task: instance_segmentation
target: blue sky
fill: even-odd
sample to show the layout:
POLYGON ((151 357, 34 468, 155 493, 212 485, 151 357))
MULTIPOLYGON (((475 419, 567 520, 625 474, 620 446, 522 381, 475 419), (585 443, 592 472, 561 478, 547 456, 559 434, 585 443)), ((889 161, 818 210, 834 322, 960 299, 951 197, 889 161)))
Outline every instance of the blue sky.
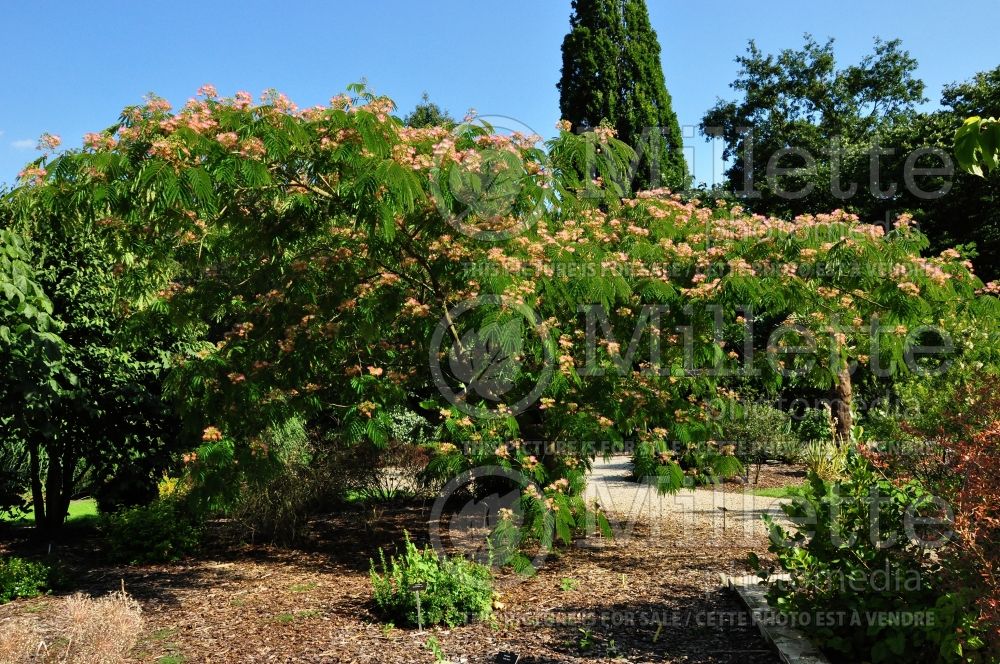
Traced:
MULTIPOLYGON (((5 29, 0 51, 4 71, 0 105, 0 183, 12 183, 23 164, 37 156, 33 146, 44 131, 61 135, 68 146, 78 146, 84 133, 112 125, 122 107, 137 102, 151 90, 180 105, 203 83, 214 83, 223 94, 278 88, 302 106, 323 102, 363 76, 376 91, 394 98, 402 111, 409 111, 424 91, 459 118, 471 107, 483 114, 508 116, 548 137, 559 117, 556 85, 561 64, 560 45, 568 26, 570 0, 428 0, 417 2, 398 0, 265 2, 261 0, 141 1, 9 0, 0 4, 5 29)), ((835 39, 841 63, 855 62, 871 48, 873 37, 900 38, 918 61, 933 106, 943 85, 999 65, 995 26, 1000 25, 1000 0, 978 0, 965 6, 928 0, 842 0, 833 8, 791 0, 761 2, 733 12, 720 3, 648 0, 653 24, 659 34, 667 83, 682 125, 695 125, 718 96, 726 97, 737 70, 733 60, 753 37, 766 52, 800 45, 802 32, 835 39)), ((720 177, 712 146, 698 137, 689 139, 699 181, 720 177)))

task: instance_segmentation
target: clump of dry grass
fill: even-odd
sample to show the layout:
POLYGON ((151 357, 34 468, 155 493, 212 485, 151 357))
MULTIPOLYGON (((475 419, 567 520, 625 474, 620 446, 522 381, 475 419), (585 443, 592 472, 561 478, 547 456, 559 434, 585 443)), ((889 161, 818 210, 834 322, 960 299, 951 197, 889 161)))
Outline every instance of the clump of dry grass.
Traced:
POLYGON ((66 599, 62 608, 63 626, 60 633, 67 641, 62 660, 83 664, 116 664, 123 661, 136 642, 143 628, 143 621, 140 604, 124 591, 124 585, 122 590, 96 599, 78 593, 66 599))
POLYGON ((15 618, 0 622, 0 664, 22 664, 29 661, 30 657, 40 648, 41 638, 36 629, 30 621, 15 618))
POLYGON ((143 619, 140 604, 126 593, 123 585, 121 590, 97 599, 78 593, 55 604, 49 615, 53 618, 44 625, 21 618, 14 618, 0 622, 0 664, 24 664, 40 658, 47 662, 82 664, 120 664, 135 645, 143 629, 143 619))

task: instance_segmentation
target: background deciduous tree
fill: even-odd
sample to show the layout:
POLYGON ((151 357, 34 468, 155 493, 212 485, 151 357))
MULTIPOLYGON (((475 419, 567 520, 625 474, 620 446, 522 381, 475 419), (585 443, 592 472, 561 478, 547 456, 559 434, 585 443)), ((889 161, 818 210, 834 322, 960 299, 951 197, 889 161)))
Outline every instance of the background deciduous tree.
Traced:
MULTIPOLYGON (((156 496, 156 484, 178 450, 178 429, 172 406, 163 394, 163 380, 177 346, 167 326, 154 324, 147 315, 145 330, 130 316, 137 308, 119 292, 114 256, 95 235, 95 227, 83 220, 39 213, 31 205, 19 209, 16 198, 4 199, 6 223, 22 234, 31 250, 30 265, 39 287, 46 293, 50 314, 59 324, 58 364, 46 365, 44 351, 26 343, 21 352, 33 352, 36 366, 51 366, 50 372, 22 375, 20 382, 21 398, 4 399, 13 412, 23 407, 27 414, 9 416, 3 437, 12 450, 24 450, 11 461, 27 457, 27 467, 22 463, 11 493, 16 497, 29 492, 37 526, 51 532, 61 527, 71 500, 81 494, 96 495, 103 510, 144 503, 156 496)), ((8 372, 8 391, 13 374, 8 372)))
POLYGON ((742 70, 732 86, 739 96, 734 100, 721 100, 702 117, 701 130, 708 137, 719 136, 724 144, 727 184, 747 208, 761 213, 786 217, 843 208, 859 215, 865 221, 888 223, 900 213, 909 212, 928 237, 934 253, 960 245, 976 244, 975 267, 985 280, 995 279, 1000 273, 1000 209, 997 205, 998 173, 979 178, 957 170, 951 157, 954 132, 968 116, 994 114, 1000 107, 1000 69, 978 73, 971 80, 946 86, 941 97, 942 110, 926 112, 916 108, 923 101, 924 85, 917 76, 917 63, 897 41, 875 41, 875 49, 857 64, 838 69, 832 39, 821 45, 807 34, 803 47, 766 55, 751 41, 746 54, 736 59, 742 70), (769 174, 769 166, 785 169, 806 167, 806 171, 769 174), (937 174, 920 173, 919 169, 938 170, 937 174))
POLYGON ((46 415, 46 407, 64 388, 62 381, 64 344, 57 334, 63 326, 52 316, 53 306, 39 282, 31 254, 23 237, 7 228, 0 228, 0 365, 3 369, 3 380, 0 384, 0 436, 3 446, 0 460, 0 512, 25 507, 24 493, 29 490, 40 463, 39 454, 24 443, 24 432, 31 430, 51 431, 46 415))
MULTIPOLYGON (((738 94, 737 100, 721 100, 702 117, 701 130, 707 137, 720 137, 725 145, 723 156, 729 164, 726 174, 730 187, 755 211, 786 216, 843 208, 861 214, 867 221, 884 218, 883 210, 893 208, 891 200, 871 194, 871 151, 886 143, 890 130, 913 121, 916 105, 924 100, 924 83, 915 77, 917 62, 895 41, 876 40, 874 50, 857 64, 838 69, 832 39, 821 45, 807 34, 801 49, 784 49, 776 55, 764 54, 752 40, 745 55, 736 58, 741 71, 731 86, 738 94), (769 179, 769 165, 784 168, 808 168, 808 172, 781 174, 769 179), (810 158, 784 152, 790 149, 806 151, 810 158), (779 195, 781 191, 792 192, 792 196, 779 195)), ((879 188, 888 187, 883 179, 879 188)))

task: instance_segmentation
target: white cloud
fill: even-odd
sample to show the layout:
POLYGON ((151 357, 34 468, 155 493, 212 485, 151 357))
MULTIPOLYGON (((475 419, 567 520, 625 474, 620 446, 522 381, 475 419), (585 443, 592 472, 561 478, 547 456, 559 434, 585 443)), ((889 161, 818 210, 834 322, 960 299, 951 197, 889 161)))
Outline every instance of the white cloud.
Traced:
POLYGON ((15 149, 20 150, 32 149, 36 145, 36 141, 29 139, 14 140, 10 145, 15 149))

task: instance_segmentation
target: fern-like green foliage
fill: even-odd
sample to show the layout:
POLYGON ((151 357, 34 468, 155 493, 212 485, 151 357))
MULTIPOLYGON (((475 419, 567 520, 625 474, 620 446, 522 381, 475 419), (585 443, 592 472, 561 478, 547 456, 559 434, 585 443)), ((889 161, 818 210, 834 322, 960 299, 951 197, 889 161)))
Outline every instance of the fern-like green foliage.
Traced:
POLYGON ((702 443, 690 442, 677 449, 662 441, 654 443, 639 443, 632 454, 632 476, 637 481, 653 484, 660 493, 672 493, 683 487, 717 483, 725 479, 742 475, 747 471, 735 454, 735 447, 726 445, 721 447, 713 441, 702 443))
POLYGON ((419 619, 424 626, 443 625, 454 627, 476 620, 486 619, 491 615, 493 597, 492 576, 488 567, 459 557, 443 558, 429 548, 419 549, 406 534, 402 554, 387 557, 381 549, 378 565, 372 560, 370 575, 376 607, 384 619, 399 625, 418 626, 418 591, 420 595, 419 619), (414 586, 423 586, 422 590, 413 590, 414 586))
POLYGON ((842 384, 843 368, 886 359, 886 380, 910 370, 904 359, 918 327, 997 329, 998 300, 969 270, 959 250, 925 257, 926 239, 903 218, 889 233, 841 211, 786 219, 752 217, 736 206, 699 204, 662 191, 627 193, 613 187, 615 169, 627 169, 631 150, 600 127, 578 134, 565 130, 542 150, 536 137, 507 135, 477 120, 452 127, 403 127, 390 101, 354 86, 327 106, 301 111, 276 92, 261 102, 207 95, 176 111, 157 98, 124 111, 120 122, 79 149, 41 160, 40 171, 9 195, 14 216, 27 225, 54 218, 94 233, 108 253, 116 292, 134 316, 171 329, 185 343, 172 354, 168 391, 180 405, 186 442, 201 449, 188 470, 198 481, 223 491, 269 469, 268 434, 296 417, 325 423, 324 445, 387 447, 393 437, 393 413, 402 408, 418 411, 442 450, 426 472, 438 482, 477 465, 497 465, 523 474, 542 488, 527 530, 539 543, 565 542, 586 526, 578 480, 595 454, 622 449, 626 440, 667 444, 680 455, 671 463, 649 463, 649 476, 666 489, 736 473, 738 462, 708 443, 725 439, 712 402, 732 400, 719 376, 744 370, 775 391, 788 384, 826 390, 842 384), (766 335, 733 322, 751 310, 756 319, 792 330, 771 348, 766 335), (812 338, 815 356, 791 352, 812 338), (713 331, 720 316, 727 331, 720 340, 713 331))
POLYGON ((660 493, 671 493, 675 492, 684 486, 684 471, 676 460, 673 451, 664 443, 644 443, 637 444, 631 459, 633 479, 640 482, 653 484, 660 493))

